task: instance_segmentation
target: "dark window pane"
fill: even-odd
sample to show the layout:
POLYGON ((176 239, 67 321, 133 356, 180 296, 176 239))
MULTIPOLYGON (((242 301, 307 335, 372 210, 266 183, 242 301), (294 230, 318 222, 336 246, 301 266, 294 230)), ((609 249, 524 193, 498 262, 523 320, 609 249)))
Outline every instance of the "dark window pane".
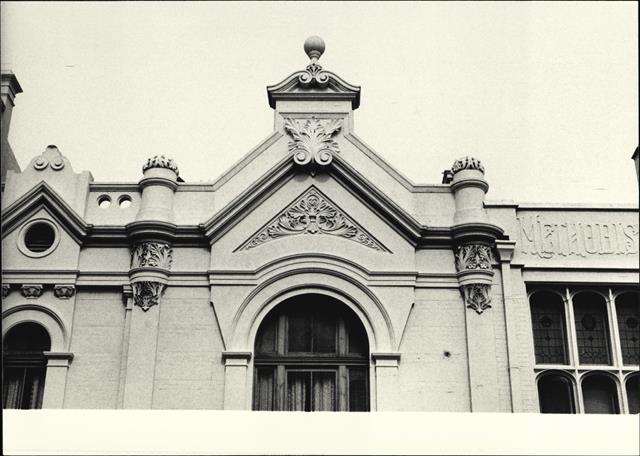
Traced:
POLYGON ((297 311, 291 313, 288 318, 288 352, 311 352, 311 318, 309 314, 297 311))
POLYGON ((634 293, 627 293, 620 296, 616 299, 616 305, 618 324, 623 361, 624 364, 640 364, 640 300, 638 294, 634 293))
POLYGON ((51 342, 48 334, 44 327, 36 323, 22 323, 10 329, 4 338, 3 345, 3 350, 6 352, 44 351, 50 350, 51 342))
POLYGON ((602 375, 591 375, 583 380, 582 384, 582 388, 585 411, 585 413, 600 414, 613 414, 618 413, 618 404, 616 387, 612 379, 602 375))
POLYGON ((541 413, 575 413, 573 389, 572 382, 568 379, 560 375, 552 374, 548 374, 540 378, 538 382, 538 388, 540 407, 541 413))
POLYGON ((287 410, 292 411, 311 411, 311 373, 302 371, 291 371, 287 373, 287 410))
POLYGON ((349 385, 349 411, 368 411, 369 409, 368 393, 367 389, 368 381, 367 377, 369 369, 352 367, 348 369, 349 385))
POLYGON ((574 306, 575 324, 579 355, 579 360, 581 364, 611 364, 609 344, 608 323, 605 302, 603 297, 594 293, 584 292, 586 293, 579 293, 574 299, 574 306))
POLYGON ((337 411, 336 390, 336 372, 312 372, 312 384, 313 388, 312 395, 312 411, 337 411))
POLYGON ((313 352, 320 353, 336 353, 337 320, 335 315, 331 314, 319 313, 315 315, 313 326, 313 352))
POLYGON ((368 345, 368 339, 366 333, 362 324, 354 313, 350 313, 345 317, 345 321, 348 343, 348 353, 355 354, 367 355, 369 350, 368 345))
POLYGON ((548 292, 538 292, 533 295, 531 299, 531 310, 535 352, 537 364, 567 364, 567 340, 565 330, 564 305, 563 301, 558 295, 548 292))
POLYGON ((34 409, 41 408, 46 374, 46 361, 43 352, 50 349, 50 339, 48 333, 41 325, 34 323, 22 323, 10 329, 3 341, 4 368, 3 373, 3 408, 22 409, 34 409))
POLYGON ((636 414, 640 413, 640 375, 635 375, 627 379, 626 384, 626 389, 630 414, 636 414))
POLYGON ((259 410, 270 411, 275 409, 275 368, 257 368, 256 373, 254 399, 254 410, 259 410))
POLYGON ((261 326, 256 339, 256 353, 276 353, 276 341, 277 331, 278 315, 272 313, 265 319, 261 326))

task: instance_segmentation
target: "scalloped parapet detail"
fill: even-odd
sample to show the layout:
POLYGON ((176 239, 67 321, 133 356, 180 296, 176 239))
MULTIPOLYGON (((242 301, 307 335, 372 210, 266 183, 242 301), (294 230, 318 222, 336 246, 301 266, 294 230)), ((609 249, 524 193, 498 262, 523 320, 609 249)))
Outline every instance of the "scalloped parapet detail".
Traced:
POLYGON ((174 160, 163 155, 156 155, 156 156, 149 158, 143 166, 142 169, 143 173, 147 170, 153 168, 162 168, 169 169, 175 172, 176 176, 180 174, 177 165, 174 160))
POLYGON ((480 160, 473 157, 468 156, 456 160, 452 165, 451 170, 454 174, 460 171, 465 170, 478 170, 484 174, 485 170, 480 160))

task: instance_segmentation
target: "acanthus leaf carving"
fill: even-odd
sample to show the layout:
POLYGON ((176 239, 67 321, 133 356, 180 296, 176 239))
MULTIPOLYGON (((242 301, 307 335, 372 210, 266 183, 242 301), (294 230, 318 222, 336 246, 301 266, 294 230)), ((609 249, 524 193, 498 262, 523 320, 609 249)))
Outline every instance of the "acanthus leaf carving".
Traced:
POLYGON ((134 303, 140 307, 146 312, 150 308, 155 305, 158 305, 165 286, 163 283, 154 281, 140 281, 132 283, 133 297, 134 303))
POLYGON ((454 174, 460 171, 469 169, 474 170, 480 171, 484 174, 485 170, 480 160, 473 157, 467 156, 456 160, 452 165, 451 170, 454 174))
POLYGON ((471 284, 466 284, 461 286, 461 289, 466 306, 466 307, 475 310, 479 315, 486 309, 491 307, 491 298, 490 291, 491 285, 483 283, 473 283, 471 284))
POLYGON ((162 168, 169 169, 175 172, 176 176, 180 174, 177 165, 174 160, 163 155, 157 155, 148 159, 145 163, 142 168, 143 173, 147 170, 153 168, 162 168))
POLYGON ((2 284, 2 297, 5 298, 7 297, 10 291, 10 285, 8 284, 2 284))
POLYGON ((333 159, 333 155, 339 153, 339 148, 338 143, 332 138, 342 127, 342 119, 333 119, 323 123, 315 117, 313 117, 305 121, 301 121, 291 118, 285 118, 284 127, 287 132, 291 135, 292 139, 289 143, 288 147, 295 163, 301 166, 323 167, 329 165, 333 159))
POLYGON ((265 243, 285 236, 300 235, 312 235, 321 234, 337 236, 351 240, 371 249, 382 252, 389 252, 384 246, 342 212, 337 206, 315 188, 311 187, 293 203, 241 246, 238 250, 249 250, 265 243))
POLYGON ((171 267, 173 256, 173 251, 170 245, 166 243, 144 241, 136 244, 132 250, 132 268, 145 267, 154 267, 169 270, 171 267))
POLYGON ((455 263, 457 271, 460 272, 467 270, 475 270, 480 269, 487 270, 491 270, 492 268, 493 255, 490 247, 482 244, 467 244, 465 245, 458 246, 455 255, 455 263))

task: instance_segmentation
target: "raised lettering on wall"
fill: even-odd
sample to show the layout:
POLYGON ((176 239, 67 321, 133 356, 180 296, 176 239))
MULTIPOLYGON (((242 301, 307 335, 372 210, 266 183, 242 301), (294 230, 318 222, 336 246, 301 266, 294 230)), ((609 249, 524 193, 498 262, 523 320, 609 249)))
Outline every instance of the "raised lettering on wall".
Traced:
POLYGON ((520 249, 523 254, 536 255, 541 258, 548 259, 558 256, 573 256, 586 257, 592 255, 628 255, 639 254, 639 225, 626 223, 601 223, 585 221, 577 222, 535 215, 531 216, 517 217, 520 225, 520 249))

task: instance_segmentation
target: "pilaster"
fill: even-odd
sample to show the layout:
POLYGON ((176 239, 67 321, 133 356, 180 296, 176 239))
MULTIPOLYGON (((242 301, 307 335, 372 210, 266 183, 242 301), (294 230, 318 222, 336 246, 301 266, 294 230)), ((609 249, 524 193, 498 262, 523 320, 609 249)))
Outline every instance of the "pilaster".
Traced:
POLYGON ((377 411, 391 411, 398 410, 401 391, 399 389, 399 371, 400 353, 372 353, 371 356, 375 366, 376 398, 376 407, 377 411))
POLYGON ((250 404, 251 394, 247 395, 248 369, 251 356, 251 352, 238 352, 226 351, 222 353, 222 357, 225 367, 225 378, 224 387, 223 406, 224 410, 250 410, 250 404))
POLYGON ((42 408, 49 409, 59 409, 63 408, 67 376, 69 365, 73 358, 73 354, 68 352, 61 352, 45 351, 44 355, 47 360, 45 382, 45 386, 43 398, 42 408))

